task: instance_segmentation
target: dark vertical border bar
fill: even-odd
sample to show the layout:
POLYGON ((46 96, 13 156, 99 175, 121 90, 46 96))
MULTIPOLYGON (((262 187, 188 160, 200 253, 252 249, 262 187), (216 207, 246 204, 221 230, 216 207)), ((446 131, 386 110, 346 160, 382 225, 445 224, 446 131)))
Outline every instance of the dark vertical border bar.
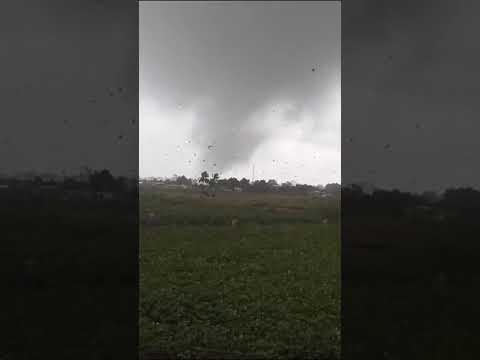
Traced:
POLYGON ((476 38, 480 27, 475 15, 480 10, 478 4, 446 1, 404 1, 357 0, 343 2, 342 13, 342 326, 343 359, 476 359, 479 352, 476 342, 480 317, 478 306, 480 295, 478 284, 479 227, 476 215, 480 209, 479 172, 475 160, 479 150, 478 60, 480 53, 476 38))
POLYGON ((0 14, 1 101, 2 120, 0 124, 0 215, 1 219, 0 252, 1 295, 0 299, 0 359, 134 359, 138 357, 138 110, 138 2, 134 0, 90 0, 72 1, 48 0, 40 2, 15 1, 3 4, 0 14))

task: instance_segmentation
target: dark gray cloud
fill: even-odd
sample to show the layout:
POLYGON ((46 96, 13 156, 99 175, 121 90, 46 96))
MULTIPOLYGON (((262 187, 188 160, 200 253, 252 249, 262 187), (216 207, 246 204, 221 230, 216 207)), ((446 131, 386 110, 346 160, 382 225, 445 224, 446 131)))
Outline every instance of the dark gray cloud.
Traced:
POLYGON ((477 69, 480 50, 476 44, 478 25, 474 15, 480 6, 470 3, 468 7, 458 1, 418 1, 387 2, 379 1, 357 1, 344 7, 342 17, 342 138, 342 158, 343 164, 342 175, 344 182, 353 182, 361 179, 375 181, 377 185, 411 190, 440 189, 449 186, 476 185, 480 180, 480 172, 474 170, 474 154, 479 152, 477 116, 480 104, 477 100, 479 77, 477 69), (353 137, 353 142, 344 140, 353 137))
MULTIPOLYGON (((302 120, 303 111, 311 111, 320 114, 320 109, 332 107, 325 99, 335 88, 339 90, 340 54, 340 4, 336 2, 144 2, 140 8, 140 98, 152 100, 161 107, 167 108, 182 104, 188 109, 195 109, 195 116, 189 136, 197 147, 200 157, 208 156, 225 171, 248 161, 259 147, 273 137, 285 124, 279 120, 267 120, 267 114, 282 114, 286 105, 291 105, 283 120, 294 123, 302 120), (208 150, 207 146, 215 141, 214 151, 208 150)), ((314 127, 323 122, 323 118, 319 117, 313 121, 314 127)))
POLYGON ((2 61, 2 80, 0 85, 3 119, 0 123, 0 133, 4 141, 0 141, 0 160, 2 171, 8 173, 29 170, 40 172, 78 172, 82 167, 107 168, 116 173, 136 175, 138 167, 138 128, 130 121, 138 118, 137 110, 138 98, 138 60, 137 56, 138 32, 137 4, 125 1, 68 1, 27 2, 17 1, 0 14, 0 31, 3 45, 0 49, 0 57, 2 61), (123 133, 123 140, 117 139, 123 133))

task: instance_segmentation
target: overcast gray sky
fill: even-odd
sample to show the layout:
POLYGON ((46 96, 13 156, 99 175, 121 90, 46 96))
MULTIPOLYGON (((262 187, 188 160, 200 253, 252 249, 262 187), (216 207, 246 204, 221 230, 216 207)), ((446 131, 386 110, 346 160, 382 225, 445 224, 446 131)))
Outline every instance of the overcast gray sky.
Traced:
POLYGON ((301 183, 322 184, 340 181, 340 156, 341 102, 340 83, 341 61, 340 2, 186 2, 140 2, 139 99, 140 104, 139 155, 140 176, 170 176, 174 174, 196 177, 204 170, 219 172, 222 177, 251 177, 255 165, 255 178, 276 179, 280 181, 294 180, 301 183))
POLYGON ((478 115, 480 111, 479 92, 480 75, 478 69, 480 54, 477 37, 479 24, 477 16, 480 4, 443 0, 410 0, 401 2, 377 0, 358 0, 350 2, 342 10, 342 113, 342 184, 366 181, 383 188, 396 188, 409 191, 442 190, 447 187, 478 186, 480 179, 480 172, 476 161, 480 148, 478 115))
POLYGON ((117 175, 137 176, 138 166, 138 84, 137 69, 138 19, 136 15, 137 4, 127 1, 101 2, 94 0, 71 1, 49 0, 48 3, 17 1, 0 13, 0 37, 3 45, 0 49, 1 73, 0 91, 2 118, 0 122, 0 173, 13 174, 26 171, 77 174, 87 167, 97 170, 105 168, 117 175))

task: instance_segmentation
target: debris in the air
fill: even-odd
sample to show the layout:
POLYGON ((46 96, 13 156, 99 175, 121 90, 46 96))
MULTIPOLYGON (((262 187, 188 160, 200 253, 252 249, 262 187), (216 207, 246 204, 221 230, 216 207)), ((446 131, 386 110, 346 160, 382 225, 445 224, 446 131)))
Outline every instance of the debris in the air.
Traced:
POLYGON ((211 150, 213 147, 213 145, 208 145, 208 149, 211 150))
POLYGON ((123 138, 123 135, 119 135, 118 138, 120 140, 124 139, 123 138))
POLYGON ((214 163, 213 166, 216 167, 216 163, 214 163))
POLYGON ((312 72, 315 72, 315 70, 316 69, 312 68, 312 72))
POLYGON ((420 124, 417 123, 415 126, 418 130, 420 128, 420 124))
POLYGON ((118 89, 117 89, 119 93, 122 93, 123 92, 123 88, 122 87, 118 87, 118 89))
POLYGON ((389 144, 385 144, 384 148, 387 149, 391 148, 391 145, 389 144))
POLYGON ((114 96, 114 94, 113 90, 109 90, 109 96, 112 96, 110 97, 114 96))

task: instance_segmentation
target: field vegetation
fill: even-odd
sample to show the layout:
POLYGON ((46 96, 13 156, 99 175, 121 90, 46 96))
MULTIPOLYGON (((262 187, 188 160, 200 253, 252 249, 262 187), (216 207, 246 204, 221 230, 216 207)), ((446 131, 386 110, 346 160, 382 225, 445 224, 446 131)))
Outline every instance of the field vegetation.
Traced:
POLYGON ((161 190, 142 192, 140 198, 140 343, 144 358, 292 358, 339 359, 340 335, 340 248, 339 199, 321 199, 299 194, 218 192, 215 197, 204 197, 199 191, 188 190, 161 190))

